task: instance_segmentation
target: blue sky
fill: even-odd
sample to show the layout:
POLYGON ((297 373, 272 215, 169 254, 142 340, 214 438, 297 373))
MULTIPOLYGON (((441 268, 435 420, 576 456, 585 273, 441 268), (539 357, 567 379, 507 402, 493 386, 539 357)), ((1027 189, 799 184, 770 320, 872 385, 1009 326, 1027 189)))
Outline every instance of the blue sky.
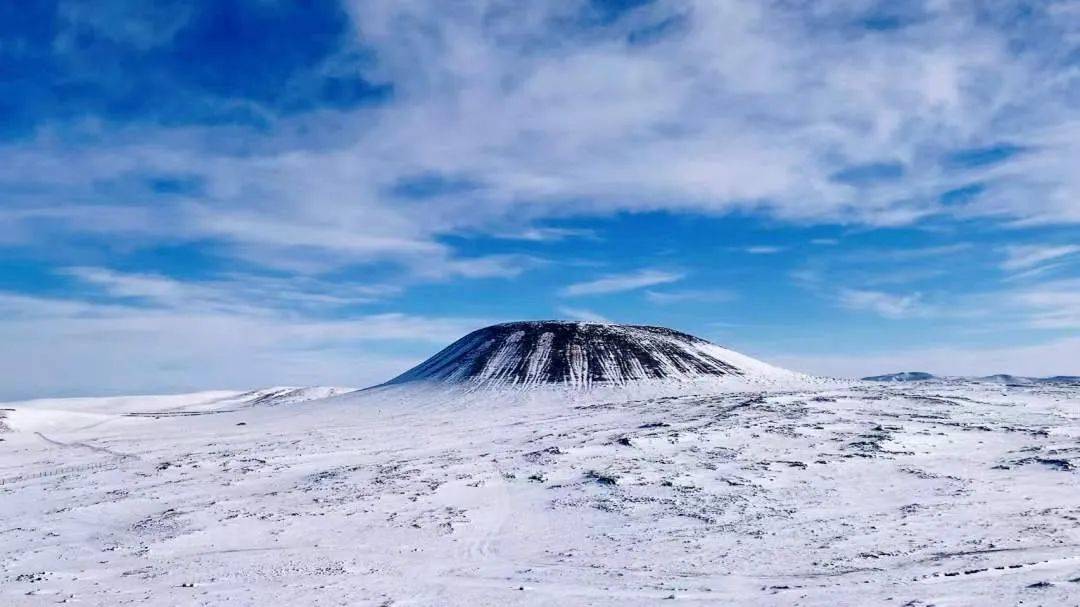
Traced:
POLYGON ((945 373, 1080 373, 1080 3, 924 1, 799 3, 740 0, 577 0, 545 3, 361 1, 33 2, 0 7, 0 332, 1 398, 299 384, 367 385, 394 375, 468 330, 494 322, 525 318, 573 318, 670 325, 780 364, 807 371, 851 375, 914 369, 945 373))

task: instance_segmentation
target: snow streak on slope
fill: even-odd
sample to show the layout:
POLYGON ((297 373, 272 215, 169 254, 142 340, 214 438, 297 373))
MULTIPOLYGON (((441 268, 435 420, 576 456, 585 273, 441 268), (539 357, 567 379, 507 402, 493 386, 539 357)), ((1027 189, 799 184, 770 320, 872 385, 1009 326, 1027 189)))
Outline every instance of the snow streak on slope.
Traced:
POLYGON ((705 378, 736 378, 748 381, 769 381, 796 375, 693 336, 666 328, 658 327, 555 321, 502 323, 470 333, 423 363, 389 382, 393 384, 428 382, 496 387, 509 386, 527 387, 543 384, 560 384, 575 387, 587 387, 598 384, 621 384, 642 380, 663 380, 684 381, 705 378))

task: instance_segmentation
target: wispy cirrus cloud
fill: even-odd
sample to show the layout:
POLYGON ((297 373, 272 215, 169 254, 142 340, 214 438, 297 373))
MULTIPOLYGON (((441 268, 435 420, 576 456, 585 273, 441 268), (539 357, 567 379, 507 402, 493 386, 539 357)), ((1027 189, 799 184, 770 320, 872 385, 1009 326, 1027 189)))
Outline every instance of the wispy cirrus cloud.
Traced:
POLYGON ((572 297, 607 294, 630 291, 652 286, 677 282, 684 278, 684 273, 673 272, 651 269, 644 269, 635 272, 609 275, 590 281, 575 283, 567 286, 560 290, 559 294, 566 297, 572 297))
POLYGON ((749 254, 756 255, 768 255, 777 254, 786 251, 787 247, 771 245, 759 245, 745 248, 743 251, 749 254))
POLYGON ((871 249, 860 253, 855 261, 872 262, 906 262, 937 259, 947 259, 958 254, 972 251, 976 247, 967 241, 943 245, 904 248, 878 249, 871 249))
POLYGON ((1009 271, 1029 270, 1047 262, 1070 257, 1080 252, 1080 245, 1013 245, 1004 248, 1005 259, 1001 264, 1002 269, 1009 271))
POLYGON ((645 293, 646 299, 650 302, 661 305, 676 304, 690 302, 701 302, 718 303, 732 301, 738 297, 733 291, 721 289, 683 289, 685 290, 661 291, 650 290, 645 293))
POLYGON ((1027 321, 1030 326, 1042 329, 1080 330, 1080 279, 1067 279, 1048 282, 1011 293, 1010 299, 1027 311, 1027 321))
POLYGON ((607 317, 591 310, 576 307, 560 306, 555 310, 563 317, 572 320, 609 324, 614 322, 607 317))
POLYGON ((359 285, 353 284, 334 284, 312 278, 233 274, 206 280, 180 280, 159 274, 122 272, 100 267, 78 266, 60 269, 59 274, 73 279, 81 285, 95 289, 96 293, 128 305, 140 305, 189 311, 228 311, 261 315, 272 310, 287 310, 293 313, 303 312, 314 313, 383 301, 398 295, 403 291, 400 286, 388 284, 359 285))
POLYGON ((553 242, 576 238, 594 240, 600 238, 595 230, 580 228, 565 228, 535 226, 523 228, 517 231, 494 234, 496 237, 509 240, 518 240, 536 242, 553 242))
POLYGON ((123 286, 124 293, 150 294, 165 305, 146 306, 114 301, 105 303, 0 293, 0 340, 8 346, 0 349, 0 366, 19 382, 7 382, 0 389, 0 400, 47 396, 93 395, 201 390, 211 388, 247 389, 272 385, 305 385, 328 384, 362 387, 383 381, 410 367, 465 332, 490 323, 482 319, 430 317, 395 313, 361 314, 344 317, 314 317, 263 307, 258 312, 235 305, 202 305, 202 293, 195 296, 196 307, 187 309, 180 303, 192 301, 188 294, 147 284, 123 286))
POLYGON ((928 309, 923 302, 921 294, 917 293, 905 295, 899 295, 876 291, 853 289, 841 289, 838 295, 838 301, 841 306, 855 311, 869 311, 886 318, 893 319, 898 319, 927 314, 928 309))

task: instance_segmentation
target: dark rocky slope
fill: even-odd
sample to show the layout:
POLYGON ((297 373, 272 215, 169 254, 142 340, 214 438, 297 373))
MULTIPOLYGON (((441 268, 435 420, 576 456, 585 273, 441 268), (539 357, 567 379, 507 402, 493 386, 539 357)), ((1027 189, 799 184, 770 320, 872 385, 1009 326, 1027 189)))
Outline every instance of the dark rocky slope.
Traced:
POLYGON ((465 336, 421 364, 392 380, 388 384, 418 382, 463 383, 525 386, 541 384, 568 384, 572 385, 619 384, 639 380, 686 380, 705 377, 734 377, 751 379, 789 373, 688 334, 661 327, 558 321, 534 321, 500 324, 480 329, 465 336))

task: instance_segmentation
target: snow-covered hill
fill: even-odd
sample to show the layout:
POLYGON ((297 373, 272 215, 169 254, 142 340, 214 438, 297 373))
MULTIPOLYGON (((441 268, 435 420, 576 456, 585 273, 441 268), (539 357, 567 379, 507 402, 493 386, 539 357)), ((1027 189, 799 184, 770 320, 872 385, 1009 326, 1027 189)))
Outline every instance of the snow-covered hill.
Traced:
POLYGON ((661 327, 558 321, 532 321, 494 325, 470 333, 419 365, 390 381, 387 385, 427 383, 493 388, 557 385, 578 388, 632 384, 636 382, 684 382, 711 379, 736 380, 743 383, 767 384, 793 380, 800 376, 693 336, 661 327))
POLYGON ((997 374, 989 376, 978 378, 974 381, 1011 385, 1061 384, 1071 384, 1080 385, 1080 377, 1076 376, 1031 377, 1006 374, 997 374))
POLYGON ((4 405, 9 410, 4 418, 8 427, 14 427, 27 431, 66 431, 82 429, 106 422, 117 423, 120 419, 176 417, 230 412, 253 407, 268 407, 297 404, 349 393, 356 389, 336 387, 274 387, 249 391, 211 391, 183 394, 41 399, 8 403, 4 405))

